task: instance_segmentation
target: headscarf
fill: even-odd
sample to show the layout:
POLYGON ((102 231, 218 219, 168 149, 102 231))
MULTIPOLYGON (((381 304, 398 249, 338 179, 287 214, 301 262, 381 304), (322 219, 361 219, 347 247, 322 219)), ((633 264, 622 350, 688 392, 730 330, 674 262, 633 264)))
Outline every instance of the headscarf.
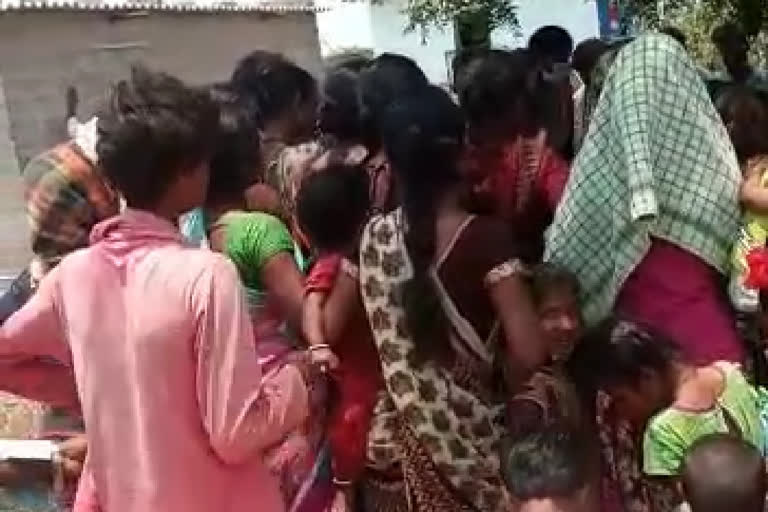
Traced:
POLYGON ((741 176, 734 149, 695 66, 679 43, 665 35, 646 35, 622 48, 608 74, 583 147, 575 162, 561 203, 547 237, 546 259, 566 267, 578 276, 582 285, 586 320, 593 323, 610 311, 622 285, 649 250, 652 236, 666 240, 690 252, 720 272, 727 269, 729 252, 737 234, 740 217, 738 198, 741 176))
POLYGON ((98 118, 94 116, 85 123, 81 123, 74 117, 68 119, 67 124, 68 134, 83 154, 90 162, 94 164, 98 163, 98 156, 96 151, 96 147, 98 140, 98 118))

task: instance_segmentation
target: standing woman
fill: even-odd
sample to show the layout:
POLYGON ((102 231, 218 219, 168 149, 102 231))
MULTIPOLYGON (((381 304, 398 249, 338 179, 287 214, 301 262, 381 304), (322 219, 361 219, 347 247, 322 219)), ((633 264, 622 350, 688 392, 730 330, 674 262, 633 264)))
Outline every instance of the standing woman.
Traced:
MULTIPOLYGON (((740 216, 738 201, 740 171, 733 147, 695 67, 682 47, 669 36, 647 35, 620 49, 608 74, 588 132, 548 236, 546 258, 571 270, 581 281, 585 320, 593 325, 614 310, 635 321, 646 324, 677 343, 687 363, 705 365, 718 361, 742 362, 743 352, 733 317, 724 299, 723 273, 727 270, 729 252, 738 232, 740 216)), ((650 495, 640 476, 636 434, 614 409, 604 396, 598 400, 598 417, 607 479, 606 498, 629 511, 650 511, 650 495)))
POLYGON ((219 107, 219 129, 211 164, 211 174, 206 201, 205 216, 211 249, 226 255, 235 265, 245 290, 258 354, 268 372, 290 365, 300 365, 307 376, 310 402, 310 415, 307 421, 271 448, 268 464, 272 472, 279 475, 287 510, 306 512, 320 510, 330 499, 332 490, 324 441, 326 395, 325 376, 311 371, 297 336, 304 288, 304 277, 300 268, 302 260, 288 228, 279 218, 269 214, 248 209, 247 191, 257 179, 261 163, 256 127, 245 108, 230 91, 215 87, 213 96, 219 107))
POLYGON ((477 207, 491 212, 505 220, 516 235, 526 262, 539 262, 544 248, 544 232, 550 223, 568 177, 568 165, 553 148, 549 133, 545 126, 545 103, 553 95, 546 93, 552 87, 545 82, 533 54, 527 50, 491 51, 473 64, 459 93, 461 105, 468 117, 470 145, 466 164, 468 176, 473 186, 477 207))
POLYGON ((609 73, 589 131, 548 236, 547 259, 567 267, 581 279, 586 321, 593 324, 614 309, 650 325, 675 340, 694 363, 705 364, 718 360, 741 361, 743 353, 730 312, 722 301, 721 278, 728 265, 728 254, 737 234, 740 217, 738 199, 741 176, 736 156, 726 131, 691 60, 680 45, 668 36, 649 34, 623 48, 609 73))
MULTIPOLYGON (((379 352, 386 389, 378 403, 370 437, 369 464, 391 478, 398 473, 406 491, 388 497, 402 501, 395 509, 417 511, 449 510, 480 511, 506 511, 496 447, 502 435, 505 391, 498 377, 505 366, 510 382, 523 378, 544 359, 543 345, 522 273, 519 251, 504 224, 493 219, 471 216, 462 205, 463 180, 457 164, 463 149, 465 122, 460 111, 445 92, 435 87, 427 87, 392 104, 382 117, 382 142, 399 190, 402 207, 371 220, 362 236, 359 277, 362 298, 379 352)), ((386 503, 367 503, 374 510, 385 510, 386 503)))
POLYGON ((262 202, 265 206, 259 210, 273 212, 285 220, 303 247, 309 246, 301 237, 294 215, 296 194, 303 174, 320 151, 319 145, 311 141, 314 135, 319 99, 317 84, 311 74, 279 54, 256 50, 242 59, 236 67, 231 78, 231 87, 253 116, 259 127, 265 169, 264 184, 250 190, 251 200, 262 202))

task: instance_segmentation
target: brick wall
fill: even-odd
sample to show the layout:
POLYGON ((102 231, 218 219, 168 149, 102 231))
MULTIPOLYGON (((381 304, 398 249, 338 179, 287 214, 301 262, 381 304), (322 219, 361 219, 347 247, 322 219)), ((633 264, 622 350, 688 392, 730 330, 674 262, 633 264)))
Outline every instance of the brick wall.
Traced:
POLYGON ((0 75, 3 79, 12 135, 21 163, 40 151, 65 137, 65 91, 68 85, 76 86, 81 97, 79 116, 83 118, 95 111, 105 96, 109 83, 126 76, 131 64, 140 61, 155 69, 167 71, 192 83, 201 84, 228 79, 237 60, 249 51, 260 49, 282 52, 313 72, 320 71, 321 62, 314 13, 269 14, 255 13, 173 13, 153 12, 146 15, 113 20, 108 13, 46 11, 0 12, 0 75))

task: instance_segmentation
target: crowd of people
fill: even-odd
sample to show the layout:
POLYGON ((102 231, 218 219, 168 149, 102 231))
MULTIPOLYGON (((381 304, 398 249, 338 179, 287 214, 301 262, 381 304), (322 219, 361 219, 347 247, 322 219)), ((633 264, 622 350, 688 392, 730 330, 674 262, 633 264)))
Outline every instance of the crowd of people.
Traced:
MULTIPOLYGON (((139 512, 465 512, 548 511, 577 512, 762 511, 765 505, 768 405, 764 338, 768 333, 768 154, 768 110, 742 34, 730 24, 715 33, 730 75, 715 84, 688 56, 683 36, 673 28, 613 44, 591 39, 576 46, 562 27, 542 27, 524 49, 463 51, 455 58, 452 91, 431 84, 414 61, 397 54, 340 59, 320 80, 279 54, 256 50, 239 61, 228 81, 195 88, 165 73, 139 68, 115 86, 102 113, 85 123, 70 120, 71 139, 32 160, 24 171, 34 259, 3 299, 0 337, 1 432, 4 437, 56 439, 50 460, 0 460, 0 509, 12 511, 139 512)), ((69 92, 69 112, 74 115, 77 94, 69 92)))

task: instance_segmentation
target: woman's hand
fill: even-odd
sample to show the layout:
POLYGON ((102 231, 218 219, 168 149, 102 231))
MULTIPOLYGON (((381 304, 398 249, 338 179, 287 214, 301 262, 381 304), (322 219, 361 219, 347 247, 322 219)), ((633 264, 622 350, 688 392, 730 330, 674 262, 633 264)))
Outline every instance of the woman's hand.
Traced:
POLYGON ((62 473, 66 482, 77 482, 81 476, 85 459, 87 454, 88 446, 86 435, 79 435, 68 439, 59 444, 58 449, 62 473))
POLYGON ((314 347, 310 347, 310 361, 312 365, 319 367, 322 372, 333 371, 337 369, 340 363, 339 359, 329 346, 318 345, 314 347))

